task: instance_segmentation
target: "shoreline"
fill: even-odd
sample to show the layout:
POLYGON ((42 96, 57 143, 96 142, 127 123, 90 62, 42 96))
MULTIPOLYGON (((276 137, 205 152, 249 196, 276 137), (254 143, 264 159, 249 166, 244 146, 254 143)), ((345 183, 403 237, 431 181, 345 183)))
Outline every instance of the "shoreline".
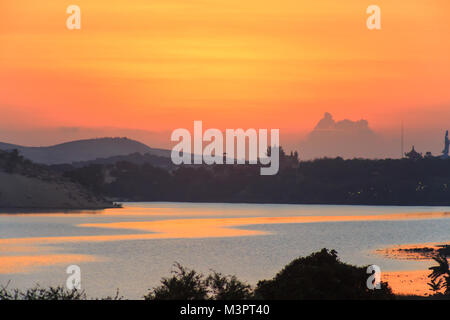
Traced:
MULTIPOLYGON (((115 199, 112 205, 105 206, 83 207, 30 207, 26 206, 20 207, 0 207, 0 214, 19 214, 48 213, 60 211, 75 213, 78 211, 98 211, 108 209, 123 208, 127 203, 136 204, 146 203, 175 204, 185 204, 194 205, 196 204, 205 205, 209 204, 214 205, 270 205, 278 206, 276 205, 291 206, 341 206, 364 207, 396 207, 400 208, 407 207, 429 207, 436 208, 443 207, 450 208, 450 205, 443 205, 439 204, 429 205, 411 205, 407 204, 401 205, 379 204, 356 204, 334 203, 328 203, 324 204, 318 203, 273 203, 251 202, 221 202, 199 201, 141 201, 119 200, 115 199)), ((442 213, 450 215, 450 210, 442 213)))
POLYGON ((69 208, 65 207, 0 207, 0 214, 27 214, 48 213, 61 213, 61 211, 71 213, 75 213, 79 211, 98 211, 108 209, 120 209, 124 207, 120 204, 121 205, 116 205, 97 207, 73 207, 69 208))
MULTIPOLYGON (((429 276, 432 272, 428 269, 424 270, 402 270, 382 272, 381 279, 384 281, 388 282, 394 294, 409 296, 430 296, 432 293, 428 284, 430 280, 429 276)), ((389 259, 424 261, 433 261, 431 260, 442 251, 446 257, 450 257, 450 241, 446 242, 427 243, 415 244, 411 244, 395 245, 380 249, 375 250, 373 253, 377 255, 381 255, 389 259)))
POLYGON ((169 203, 210 204, 249 204, 272 205, 319 205, 342 206, 367 206, 380 207, 384 206, 403 207, 450 207, 450 202, 438 203, 439 202, 425 203, 368 203, 360 202, 362 203, 339 202, 275 202, 253 201, 229 201, 221 200, 223 201, 197 200, 193 201, 181 200, 146 200, 124 199, 119 198, 118 202, 143 203, 169 203))
POLYGON ((450 256, 450 241, 445 242, 439 242, 423 243, 411 244, 393 245, 380 249, 376 249, 373 253, 377 255, 381 255, 389 259, 406 260, 426 261, 430 261, 437 255, 441 252, 448 257, 450 256))

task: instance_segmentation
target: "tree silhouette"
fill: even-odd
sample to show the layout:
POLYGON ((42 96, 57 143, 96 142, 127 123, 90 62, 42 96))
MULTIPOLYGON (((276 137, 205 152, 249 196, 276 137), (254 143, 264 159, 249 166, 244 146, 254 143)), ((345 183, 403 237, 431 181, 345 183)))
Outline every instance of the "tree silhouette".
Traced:
POLYGON ((428 269, 432 271, 428 277, 432 280, 428 284, 437 295, 441 289, 444 289, 444 295, 450 295, 450 270, 448 261, 446 255, 440 254, 432 259, 438 263, 438 265, 428 269))

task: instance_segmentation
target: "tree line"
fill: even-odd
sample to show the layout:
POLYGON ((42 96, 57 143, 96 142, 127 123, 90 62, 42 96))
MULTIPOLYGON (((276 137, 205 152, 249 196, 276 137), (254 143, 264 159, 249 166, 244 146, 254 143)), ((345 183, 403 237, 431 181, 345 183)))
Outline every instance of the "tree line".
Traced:
POLYGON ((280 172, 273 176, 260 176, 259 165, 184 165, 169 169, 154 166, 148 163, 138 164, 122 161, 112 164, 93 164, 80 168, 66 167, 63 175, 89 188, 96 193, 125 201, 167 201, 214 202, 271 203, 398 205, 450 205, 450 161, 431 158, 414 161, 409 159, 385 159, 381 160, 329 158, 318 159, 310 161, 295 161, 292 157, 283 154, 280 160, 280 172))

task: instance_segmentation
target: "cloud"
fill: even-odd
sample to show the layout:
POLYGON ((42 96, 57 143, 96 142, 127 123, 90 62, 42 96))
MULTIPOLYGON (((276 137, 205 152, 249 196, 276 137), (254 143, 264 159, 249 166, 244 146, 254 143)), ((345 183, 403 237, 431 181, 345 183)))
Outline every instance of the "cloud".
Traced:
POLYGON ((368 121, 363 119, 356 121, 347 119, 335 121, 330 113, 326 112, 321 120, 317 124, 314 129, 301 144, 300 155, 302 159, 309 159, 321 157, 335 157, 339 156, 345 158, 352 158, 356 157, 369 158, 383 157, 382 142, 382 138, 375 133, 369 126, 368 121))
POLYGON ((333 117, 330 113, 326 112, 323 118, 319 121, 314 130, 311 134, 314 134, 314 132, 321 131, 347 132, 362 132, 373 133, 371 129, 369 128, 368 121, 362 119, 358 121, 354 121, 346 119, 336 122, 333 117))

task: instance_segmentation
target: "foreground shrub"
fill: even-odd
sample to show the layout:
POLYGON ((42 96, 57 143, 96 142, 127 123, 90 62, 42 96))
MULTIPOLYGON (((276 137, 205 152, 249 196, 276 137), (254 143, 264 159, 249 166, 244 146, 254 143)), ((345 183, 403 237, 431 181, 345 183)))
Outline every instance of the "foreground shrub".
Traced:
POLYGON ((236 276, 225 276, 220 273, 214 272, 205 280, 212 298, 216 300, 243 300, 252 298, 252 293, 251 286, 237 279, 236 276))
POLYGON ((255 292, 255 297, 261 299, 274 300, 285 299, 289 300, 298 299, 389 299, 394 297, 391 290, 386 283, 381 283, 381 289, 371 290, 367 288, 366 281, 369 276, 366 272, 367 267, 358 267, 343 263, 338 259, 337 252, 332 250, 323 249, 306 257, 298 258, 290 263, 271 280, 265 280, 258 282, 255 292))
POLYGON ((0 300, 86 300, 86 296, 85 292, 76 289, 70 290, 60 286, 55 287, 41 288, 38 284, 35 287, 27 289, 23 291, 18 289, 12 289, 10 290, 6 287, 0 287, 0 300))
POLYGON ((234 276, 225 276, 214 271, 207 277, 193 270, 188 270, 176 262, 174 271, 172 271, 173 276, 169 278, 162 278, 160 286, 153 289, 143 298, 147 300, 203 300, 207 299, 222 300, 238 300, 250 298, 252 294, 251 287, 247 284, 239 280, 234 276))
POLYGON ((189 270, 185 268, 178 263, 175 263, 176 270, 172 271, 173 276, 169 278, 163 278, 161 281, 161 286, 154 288, 143 298, 147 300, 203 300, 207 298, 207 293, 208 293, 205 281, 202 274, 200 274, 193 270, 189 270))
MULTIPOLYGON (((65 288, 61 286, 54 287, 42 288, 38 285, 33 287, 25 290, 13 289, 8 289, 7 286, 0 286, 0 300, 88 300, 87 296, 84 290, 80 290, 74 289, 70 290, 65 288)), ((97 300, 121 300, 125 298, 119 294, 119 290, 117 290, 115 295, 99 298, 94 298, 97 300)))

